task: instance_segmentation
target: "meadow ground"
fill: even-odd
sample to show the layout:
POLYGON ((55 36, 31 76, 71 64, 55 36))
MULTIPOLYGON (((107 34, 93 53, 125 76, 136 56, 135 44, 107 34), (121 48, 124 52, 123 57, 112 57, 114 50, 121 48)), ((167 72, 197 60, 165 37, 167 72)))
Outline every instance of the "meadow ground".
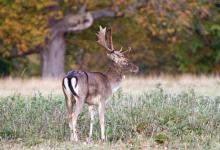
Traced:
POLYGON ((61 83, 60 79, 51 79, 43 80, 34 78, 28 79, 15 79, 9 78, 0 80, 0 149, 82 149, 220 149, 220 77, 212 76, 196 76, 184 75, 176 77, 164 76, 157 77, 153 76, 136 78, 132 77, 125 78, 120 89, 109 99, 106 115, 106 133, 108 140, 104 143, 100 142, 100 135, 98 119, 96 119, 95 127, 93 137, 94 141, 90 143, 86 142, 88 136, 89 124, 89 120, 87 106, 80 115, 78 127, 81 142, 73 143, 68 141, 69 135, 69 130, 66 115, 66 111, 64 99, 61 88, 61 83))

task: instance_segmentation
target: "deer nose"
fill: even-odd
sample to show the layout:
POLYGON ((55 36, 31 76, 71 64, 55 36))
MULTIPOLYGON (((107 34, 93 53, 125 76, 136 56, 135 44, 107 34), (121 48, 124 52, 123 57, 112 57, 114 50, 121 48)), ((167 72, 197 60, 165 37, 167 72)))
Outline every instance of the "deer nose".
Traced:
POLYGON ((135 73, 139 72, 139 67, 137 66, 135 66, 133 72, 135 73))
POLYGON ((136 73, 139 71, 139 67, 133 64, 130 64, 131 68, 130 66, 130 71, 136 73))

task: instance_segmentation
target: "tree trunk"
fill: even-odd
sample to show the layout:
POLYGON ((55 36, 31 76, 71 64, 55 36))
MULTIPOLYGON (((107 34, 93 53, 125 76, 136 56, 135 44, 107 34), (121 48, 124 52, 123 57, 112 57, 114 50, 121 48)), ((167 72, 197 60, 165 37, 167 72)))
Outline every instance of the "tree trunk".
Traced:
POLYGON ((42 76, 43 78, 54 77, 60 77, 64 75, 64 66, 65 52, 65 48, 66 46, 64 37, 63 33, 58 33, 60 34, 56 34, 49 42, 47 46, 41 53, 42 76))
POLYGON ((47 43, 45 47, 41 52, 41 60, 42 76, 43 78, 54 77, 62 77, 64 74, 64 67, 65 61, 64 63, 65 55, 65 51, 66 45, 64 35, 67 32, 73 32, 83 30, 91 26, 93 22, 92 14, 88 13, 84 13, 86 14, 71 15, 65 16, 64 19, 56 23, 51 27, 51 31, 48 37, 47 43))
POLYGON ((115 13, 110 9, 104 9, 96 11, 95 11, 91 13, 83 13, 72 15, 67 15, 60 21, 56 23, 51 23, 54 25, 50 28, 52 29, 50 34, 48 37, 48 41, 46 46, 41 52, 41 59, 42 76, 43 78, 54 77, 60 77, 64 75, 64 69, 65 49, 66 45, 64 37, 64 33, 68 32, 72 32, 81 31, 86 29, 90 27, 93 23, 93 19, 98 19, 104 17, 114 17, 115 13))
POLYGON ((42 76, 43 78, 54 77, 60 77, 64 75, 64 70, 65 48, 66 46, 64 37, 64 33, 69 32, 73 32, 80 31, 84 30, 88 28, 92 25, 94 20, 104 17, 113 17, 116 15, 115 12, 108 8, 107 9, 103 9, 96 11, 72 15, 67 15, 60 21, 54 24, 54 22, 51 28, 52 29, 50 34, 48 37, 48 41, 46 46, 41 52, 41 59, 42 76))

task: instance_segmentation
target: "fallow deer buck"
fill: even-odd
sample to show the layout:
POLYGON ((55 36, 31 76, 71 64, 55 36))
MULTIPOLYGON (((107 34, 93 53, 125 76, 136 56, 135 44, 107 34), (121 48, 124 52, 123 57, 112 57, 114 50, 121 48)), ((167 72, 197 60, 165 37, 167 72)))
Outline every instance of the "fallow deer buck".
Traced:
POLYGON ((119 50, 114 49, 112 41, 111 28, 104 28, 100 27, 100 30, 97 35, 98 39, 98 43, 108 51, 107 55, 111 62, 109 66, 108 71, 104 73, 100 72, 91 72, 78 70, 70 71, 63 79, 62 86, 64 94, 66 99, 66 103, 68 111, 69 122, 70 132, 70 141, 78 141, 77 133, 76 129, 77 121, 78 116, 82 109, 84 104, 87 103, 88 105, 90 116, 91 118, 89 135, 89 139, 91 139, 93 130, 94 119, 95 111, 95 107, 98 106, 99 120, 101 128, 101 139, 105 140, 104 114, 107 100, 118 87, 122 80, 123 72, 127 71, 134 72, 138 72, 139 68, 128 60, 124 55, 125 51, 119 50))

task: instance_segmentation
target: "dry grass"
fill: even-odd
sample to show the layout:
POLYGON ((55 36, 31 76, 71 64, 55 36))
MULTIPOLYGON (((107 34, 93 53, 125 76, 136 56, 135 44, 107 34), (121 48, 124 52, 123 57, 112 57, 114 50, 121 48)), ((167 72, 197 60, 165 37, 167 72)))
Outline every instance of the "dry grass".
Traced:
POLYGON ((14 94, 28 95, 32 95, 38 92, 42 93, 43 94, 48 94, 52 93, 61 94, 62 92, 61 83, 61 79, 52 79, 43 80, 39 78, 31 78, 27 79, 13 78, 10 77, 10 78, 1 79, 0 82, 0 95, 3 96, 8 96, 14 94))
POLYGON ((220 77, 218 76, 199 76, 185 75, 174 77, 164 75, 159 77, 153 76, 151 76, 143 78, 128 78, 123 82, 122 87, 125 92, 140 94, 143 92, 148 91, 155 89, 155 87, 160 86, 167 92, 170 93, 180 93, 183 91, 187 91, 193 89, 197 93, 202 95, 213 96, 218 96, 220 95, 219 91, 220 87, 220 77))
MULTIPOLYGON (((213 96, 218 96, 220 95, 219 91, 220 87, 220 76, 200 76, 184 75, 176 77, 166 76, 168 75, 158 76, 138 77, 126 77, 123 81, 121 86, 124 92, 132 94, 140 94, 155 89, 155 87, 160 86, 167 92, 172 93, 179 93, 183 91, 187 91, 193 89, 197 93, 202 95, 213 96)), ((19 93, 23 95, 32 95, 38 92, 42 93, 43 95, 46 94, 56 93, 56 95, 62 94, 61 83, 61 79, 50 79, 44 80, 37 78, 24 79, 12 78, 7 78, 3 79, 0 79, 0 96, 7 96, 15 93, 19 93)))

